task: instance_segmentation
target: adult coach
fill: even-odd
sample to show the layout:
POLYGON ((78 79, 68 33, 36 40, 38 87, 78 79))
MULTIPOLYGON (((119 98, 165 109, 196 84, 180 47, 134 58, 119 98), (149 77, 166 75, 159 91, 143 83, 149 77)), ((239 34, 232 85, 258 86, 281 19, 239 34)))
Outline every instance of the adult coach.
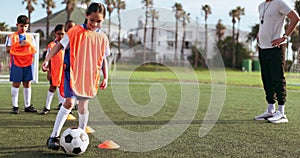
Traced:
POLYGON ((260 22, 258 36, 259 58, 261 66, 261 76, 268 106, 267 110, 262 114, 253 118, 256 120, 267 120, 272 123, 284 123, 289 121, 285 113, 286 91, 286 82, 284 74, 285 56, 284 48, 286 42, 288 38, 292 33, 299 21, 299 17, 294 10, 293 10, 282 0, 264 0, 258 7, 260 22), (284 22, 286 17, 290 18, 290 22, 287 29, 284 31, 284 22), (275 104, 277 99, 278 105, 278 111, 276 111, 275 104))

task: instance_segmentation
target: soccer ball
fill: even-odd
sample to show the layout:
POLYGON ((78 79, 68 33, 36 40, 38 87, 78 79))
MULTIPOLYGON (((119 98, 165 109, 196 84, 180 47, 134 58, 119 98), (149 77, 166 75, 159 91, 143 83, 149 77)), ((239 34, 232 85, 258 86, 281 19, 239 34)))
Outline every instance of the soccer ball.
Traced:
POLYGON ((63 151, 68 155, 78 155, 83 154, 86 150, 89 144, 89 138, 86 132, 80 128, 75 127, 71 127, 71 128, 66 129, 61 136, 60 140, 60 144, 63 151))

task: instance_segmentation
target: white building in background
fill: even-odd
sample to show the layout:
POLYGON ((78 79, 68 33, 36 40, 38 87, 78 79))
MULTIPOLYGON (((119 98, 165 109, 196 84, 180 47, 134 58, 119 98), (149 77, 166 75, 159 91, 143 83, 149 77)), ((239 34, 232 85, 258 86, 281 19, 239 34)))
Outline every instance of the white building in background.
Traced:
MULTIPOLYGON (((151 41, 153 28, 152 29, 151 19, 148 19, 147 35, 146 36, 147 60, 160 63, 161 62, 175 61, 175 35, 176 29, 175 22, 165 22, 159 21, 155 22, 153 46, 151 41), (150 49, 153 47, 153 50, 150 49)), ((184 51, 183 57, 186 58, 192 54, 192 45, 196 46, 199 50, 204 50, 205 46, 205 30, 203 24, 198 24, 194 22, 186 24, 186 33, 185 42, 183 43, 184 51)), ((219 52, 216 46, 217 38, 215 25, 208 25, 208 40, 207 53, 205 58, 207 61, 212 60, 215 55, 219 52)), ((135 41, 140 41, 138 42, 143 43, 144 33, 144 19, 140 18, 139 17, 137 29, 133 29, 127 33, 128 35, 133 34, 135 41)), ((183 27, 180 21, 178 24, 178 39, 176 55, 177 59, 181 58, 182 41, 183 33, 183 27)), ((127 52, 123 52, 122 56, 129 57, 133 57, 134 53, 136 55, 135 58, 139 58, 143 57, 143 50, 141 46, 139 49, 133 49, 127 52)), ((239 41, 246 43, 247 36, 248 32, 240 31, 239 41)), ((231 26, 227 26, 225 32, 224 37, 228 36, 232 36, 232 31, 231 26)))

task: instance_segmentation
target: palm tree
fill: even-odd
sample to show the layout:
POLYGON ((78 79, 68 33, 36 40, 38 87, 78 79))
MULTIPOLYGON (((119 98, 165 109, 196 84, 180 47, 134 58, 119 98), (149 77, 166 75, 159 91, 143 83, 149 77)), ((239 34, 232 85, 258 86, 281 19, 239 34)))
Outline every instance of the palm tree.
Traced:
POLYGON ((197 15, 196 19, 195 23, 196 21, 196 27, 197 25, 196 30, 196 38, 195 45, 192 46, 192 51, 195 55, 194 62, 194 68, 198 67, 199 56, 198 49, 198 35, 199 37, 198 32, 199 24, 198 19, 199 19, 197 15))
POLYGON ((61 3, 63 4, 67 4, 66 5, 65 11, 67 12, 67 20, 69 20, 71 15, 71 14, 76 6, 76 0, 65 0, 61 3))
MULTIPOLYGON (((246 42, 248 42, 253 43, 256 39, 257 41, 257 37, 259 30, 259 24, 255 24, 255 25, 251 27, 251 31, 252 32, 248 33, 246 42)), ((258 48, 257 43, 255 47, 257 51, 258 48)))
POLYGON ((218 42, 220 42, 222 39, 225 33, 226 27, 222 24, 222 20, 220 19, 219 19, 217 24, 216 27, 216 34, 218 38, 218 42))
POLYGON ((245 42, 252 42, 256 40, 257 39, 257 35, 259 30, 259 24, 255 24, 255 25, 251 27, 251 31, 252 32, 248 33, 247 37, 247 41, 245 42))
POLYGON ((239 38, 240 28, 240 24, 241 16, 244 15, 245 15, 245 8, 241 8, 239 5, 236 9, 237 13, 236 17, 238 21, 238 30, 236 38, 238 44, 239 42, 239 38))
POLYGON ((121 46, 121 15, 120 17, 121 13, 121 10, 124 10, 126 7, 125 1, 120 0, 116 0, 115 3, 115 8, 117 9, 118 17, 119 26, 118 41, 118 47, 117 62, 121 57, 121 48, 120 50, 121 46))
POLYGON ((174 57, 176 63, 177 61, 177 50, 178 34, 178 22, 181 16, 181 13, 183 10, 182 4, 178 3, 175 3, 173 7, 172 7, 174 12, 175 12, 176 25, 175 36, 175 52, 174 57))
MULTIPOLYGON (((298 51, 300 46, 300 41, 298 40, 300 40, 298 31, 300 30, 298 28, 291 34, 290 39, 291 44, 292 42, 291 48, 293 52, 292 61, 293 64, 296 59, 298 60, 300 59, 299 56, 300 54, 298 53, 298 58, 297 55, 297 51, 298 51)), ((299 64, 299 61, 297 61, 297 64, 299 64)), ((298 25, 297 27, 299 27, 298 25)))
POLYGON ((49 35, 49 18, 52 13, 51 9, 54 8, 55 8, 55 4, 53 0, 43 0, 42 7, 45 8, 46 8, 47 15, 46 20, 46 37, 48 41, 49 35))
POLYGON ((205 22, 205 51, 204 51, 206 56, 207 56, 207 52, 208 38, 207 40, 208 36, 207 23, 208 15, 211 14, 211 7, 208 5, 206 4, 202 6, 202 10, 204 11, 205 19, 204 18, 205 22))
POLYGON ((143 62, 147 61, 146 60, 146 40, 147 32, 148 18, 150 17, 150 13, 149 9, 153 7, 153 0, 142 0, 142 4, 144 4, 145 8, 145 17, 144 32, 144 40, 143 38, 144 49, 143 54, 144 52, 143 62))
POLYGON ((235 36, 235 26, 237 15, 237 11, 238 10, 234 9, 232 10, 231 10, 229 14, 232 18, 232 25, 233 23, 232 28, 232 41, 233 39, 232 44, 232 67, 234 68, 236 64, 236 60, 235 45, 236 41, 234 40, 236 39, 235 36))
MULTIPOLYGON (((27 2, 26 9, 28 10, 28 14, 29 22, 31 21, 31 13, 35 10, 32 4, 32 3, 36 5, 37 3, 37 1, 35 0, 23 0, 22 3, 23 6, 25 2, 26 4, 27 2)), ((30 31, 30 26, 29 24, 28 31, 30 31)))
POLYGON ((186 11, 183 11, 182 14, 182 19, 183 33, 182 40, 181 55, 181 56, 183 60, 184 52, 185 43, 186 31, 186 27, 187 23, 190 23, 190 13, 186 13, 186 11))
POLYGON ((9 26, 4 22, 0 22, 0 31, 9 31, 9 26))
POLYGON ((155 26, 155 20, 158 20, 159 18, 158 11, 154 10, 156 9, 151 9, 151 13, 152 23, 152 27, 151 42, 151 50, 155 49, 154 48, 153 44, 154 46, 154 40, 155 26))
POLYGON ((115 0, 105 0, 105 4, 107 5, 107 10, 109 15, 109 19, 108 24, 109 25, 108 30, 108 38, 110 42, 110 36, 111 22, 111 15, 114 9, 114 7, 116 4, 115 5, 115 0))

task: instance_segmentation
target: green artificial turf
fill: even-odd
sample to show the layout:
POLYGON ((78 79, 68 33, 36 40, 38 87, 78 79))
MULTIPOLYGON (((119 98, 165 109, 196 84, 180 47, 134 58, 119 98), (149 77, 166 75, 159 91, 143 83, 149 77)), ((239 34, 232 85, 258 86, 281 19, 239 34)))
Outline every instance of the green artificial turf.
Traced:
MULTIPOLYGON (((86 152, 79 157, 160 157, 272 157, 297 157, 300 153, 299 145, 300 141, 300 118, 298 105, 300 100, 298 86, 294 84, 288 86, 288 93, 286 105, 286 111, 289 122, 284 124, 271 124, 266 121, 254 121, 253 117, 265 111, 266 105, 264 92, 262 88, 259 72, 242 72, 230 70, 226 71, 226 84, 221 82, 225 81, 219 77, 215 83, 226 90, 211 93, 215 88, 211 86, 210 73, 206 70, 196 70, 197 81, 193 78, 194 74, 187 71, 180 71, 179 75, 166 69, 159 71, 136 71, 132 73, 121 69, 115 77, 111 76, 109 85, 106 90, 99 90, 96 98, 90 101, 90 120, 89 125, 97 131, 93 134, 89 134, 90 144, 86 152), (112 139, 122 147, 117 150, 109 150, 96 148, 101 142, 112 139), (210 101, 222 100, 223 94, 225 98, 224 104, 215 105, 210 101), (206 119, 208 108, 221 109, 220 114, 216 109, 206 119), (176 134, 174 140, 168 138, 181 129, 185 129, 180 134, 176 134), (204 126, 213 127, 206 133, 200 130, 204 126), (157 134, 150 133, 162 130, 163 127, 169 129, 157 134), (174 117, 181 109, 183 115, 179 117, 174 117), (124 77, 131 73, 129 80, 124 77), (178 81, 178 76, 182 77, 182 82, 178 81), (221 93, 215 97, 211 95, 215 93, 221 93), (190 91, 183 91, 184 87, 190 91), (182 100, 189 100, 182 104, 182 100), (145 137, 140 136, 145 133, 145 137)), ((10 84, 0 84, 0 94, 1 98, 0 109, 0 157, 66 157, 62 150, 56 151, 49 150, 46 145, 46 141, 51 133, 57 112, 57 96, 53 101, 50 114, 44 116, 37 114, 24 113, 23 94, 24 89, 20 88, 19 96, 20 114, 16 115, 10 114, 11 108, 10 84)), ((48 85, 43 78, 40 83, 32 85, 32 102, 37 109, 42 110, 45 103, 48 85)), ((71 126, 77 126, 78 120, 73 121, 66 121, 63 130, 71 126)), ((77 110, 73 110, 73 114, 78 118, 77 110)), ((286 78, 289 82, 289 74, 286 78)), ((40 77, 44 77, 42 72, 40 77)))

